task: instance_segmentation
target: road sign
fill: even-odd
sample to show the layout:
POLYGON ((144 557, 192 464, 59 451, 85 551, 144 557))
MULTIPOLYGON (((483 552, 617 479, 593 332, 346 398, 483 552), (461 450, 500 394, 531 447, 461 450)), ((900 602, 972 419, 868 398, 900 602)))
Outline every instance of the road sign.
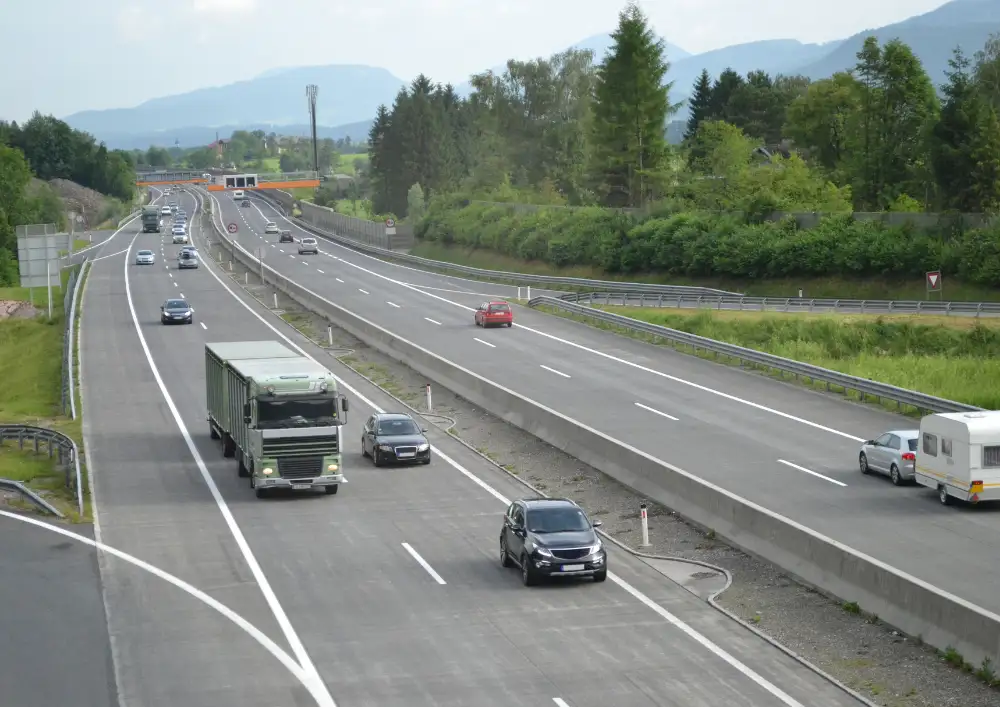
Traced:
MULTIPOLYGON (((385 221, 385 236, 392 236, 396 235, 395 221, 391 218, 387 218, 385 221)), ((386 243, 384 247, 389 248, 390 246, 386 243)))
POLYGON ((932 271, 926 273, 926 284, 928 292, 941 292, 943 288, 943 280, 940 271, 932 271))
POLYGON ((229 223, 227 227, 228 232, 231 234, 236 234, 238 230, 238 226, 235 222, 233 223, 229 223))
POLYGON ((385 224, 387 228, 391 228, 395 227, 395 223, 394 219, 390 218, 386 218, 385 224))

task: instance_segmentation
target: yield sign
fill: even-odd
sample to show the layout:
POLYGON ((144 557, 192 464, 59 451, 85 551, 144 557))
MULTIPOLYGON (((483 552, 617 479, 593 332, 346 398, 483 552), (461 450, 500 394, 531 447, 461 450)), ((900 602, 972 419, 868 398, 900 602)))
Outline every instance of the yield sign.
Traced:
POLYGON ((940 291, 942 288, 942 279, 940 271, 932 271, 926 273, 927 291, 940 291))

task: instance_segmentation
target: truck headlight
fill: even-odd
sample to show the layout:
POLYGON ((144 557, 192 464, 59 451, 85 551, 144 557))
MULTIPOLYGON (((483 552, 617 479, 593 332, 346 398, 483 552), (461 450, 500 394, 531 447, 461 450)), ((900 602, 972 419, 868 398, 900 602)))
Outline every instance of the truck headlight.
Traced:
POLYGON ((262 474, 265 475, 272 475, 273 473, 273 469, 269 467, 267 467, 262 470, 262 474))
POLYGON ((333 472, 337 471, 339 467, 338 464, 330 464, 326 467, 328 471, 333 472))
POLYGON ((426 443, 418 445, 417 450, 419 452, 423 452, 428 450, 429 448, 429 443, 426 443))

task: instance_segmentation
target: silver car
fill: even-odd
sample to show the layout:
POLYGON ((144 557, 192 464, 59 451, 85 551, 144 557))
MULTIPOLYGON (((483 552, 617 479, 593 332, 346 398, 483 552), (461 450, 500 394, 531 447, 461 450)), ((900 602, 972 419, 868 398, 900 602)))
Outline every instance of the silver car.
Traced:
POLYGON ((318 254, 318 241, 314 238, 307 237, 300 240, 298 250, 299 254, 318 254))
POLYGON ((863 474, 874 472, 889 475, 894 485, 898 486, 914 480, 916 455, 918 447, 919 430, 890 430, 875 439, 866 441, 862 446, 859 455, 859 466, 863 474))
POLYGON ((182 251, 179 256, 178 261, 178 269, 186 269, 190 268, 197 269, 199 266, 199 260, 197 254, 191 251, 182 251))
POLYGON ((151 265, 155 263, 155 257, 153 251, 149 250, 139 250, 136 255, 136 265, 143 265, 147 264, 151 265))

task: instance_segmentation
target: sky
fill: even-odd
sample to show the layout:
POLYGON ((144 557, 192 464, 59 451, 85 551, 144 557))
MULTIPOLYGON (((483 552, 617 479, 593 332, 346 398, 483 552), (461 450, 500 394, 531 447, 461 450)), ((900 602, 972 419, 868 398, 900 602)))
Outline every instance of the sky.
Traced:
MULTIPOLYGON (((15 0, 0 3, 0 46, 4 47, 5 67, 0 73, 0 119, 25 120, 35 110, 62 117, 81 110, 134 106, 148 99, 251 78, 271 68, 325 64, 362 64, 383 67, 405 81, 423 72, 437 81, 460 83, 473 73, 505 63, 508 58, 526 59, 556 53, 590 36, 611 31, 626 0, 279 0, 15 0)), ((643 0, 639 2, 657 32, 672 43, 694 53, 761 39, 792 38, 807 42, 830 41, 926 12, 945 3, 941 0, 767 0, 643 0)))

